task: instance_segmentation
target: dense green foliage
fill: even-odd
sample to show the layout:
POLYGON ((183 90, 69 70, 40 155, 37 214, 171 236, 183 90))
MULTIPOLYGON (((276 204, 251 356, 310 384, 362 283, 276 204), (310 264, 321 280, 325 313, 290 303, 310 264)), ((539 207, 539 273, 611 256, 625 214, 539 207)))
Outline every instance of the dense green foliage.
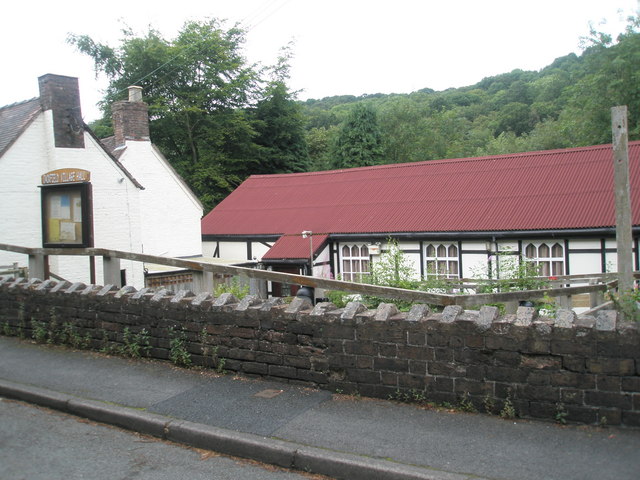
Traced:
POLYGON ((610 108, 617 105, 628 105, 630 139, 640 139, 640 47, 639 19, 631 18, 625 32, 614 42, 606 35, 593 31, 583 42, 582 55, 572 54, 559 58, 538 72, 517 70, 487 78, 472 86, 437 92, 427 88, 410 94, 351 96, 332 97, 304 102, 308 128, 307 134, 313 165, 326 168, 332 165, 326 160, 333 141, 351 110, 361 104, 376 112, 384 145, 380 163, 391 163, 497 154, 611 143, 610 108))
POLYGON ((141 85, 150 108, 151 137, 204 203, 206 212, 251 174, 282 173, 506 153, 611 143, 610 107, 628 105, 630 139, 640 139, 640 35, 638 18, 630 18, 627 30, 615 40, 594 30, 584 41, 582 54, 562 56, 538 72, 517 70, 487 78, 474 85, 439 92, 426 88, 409 94, 342 96, 297 102, 287 86, 289 49, 274 67, 260 70, 246 63, 241 51, 245 33, 239 28, 224 29, 218 21, 188 22, 174 40, 168 41, 152 29, 143 38, 126 31, 118 49, 99 44, 87 36, 70 36, 69 41, 94 60, 96 69, 111 80, 103 104, 105 117, 91 126, 102 136, 110 134, 110 103, 125 97, 128 85, 141 85))
POLYGON ((359 103, 354 106, 338 131, 331 150, 332 167, 337 169, 370 166, 383 163, 383 154, 382 139, 378 124, 376 113, 373 109, 364 104, 359 103))
POLYGON ((263 79, 264 72, 246 63, 241 49, 245 33, 239 28, 224 29, 218 21, 187 22, 174 40, 168 41, 151 28, 144 37, 138 37, 126 30, 120 46, 116 49, 95 42, 88 36, 70 36, 68 41, 94 60, 96 71, 105 74, 110 82, 103 103, 104 119, 98 122, 100 132, 107 135, 110 124, 110 106, 114 101, 126 98, 127 87, 134 84, 143 87, 144 99, 149 105, 151 136, 153 140, 202 201, 207 211, 234 189, 250 174, 306 170, 308 159, 299 109, 283 82, 282 64, 273 68, 281 75, 270 82, 263 79))

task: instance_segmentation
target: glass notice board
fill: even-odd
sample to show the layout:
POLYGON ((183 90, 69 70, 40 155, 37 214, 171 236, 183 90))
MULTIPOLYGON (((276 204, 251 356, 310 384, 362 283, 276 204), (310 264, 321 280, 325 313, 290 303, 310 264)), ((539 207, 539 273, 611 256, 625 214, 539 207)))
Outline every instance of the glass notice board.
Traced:
POLYGON ((42 187, 42 215, 43 247, 88 247, 93 246, 92 231, 91 183, 86 183, 73 184, 49 185, 42 187))

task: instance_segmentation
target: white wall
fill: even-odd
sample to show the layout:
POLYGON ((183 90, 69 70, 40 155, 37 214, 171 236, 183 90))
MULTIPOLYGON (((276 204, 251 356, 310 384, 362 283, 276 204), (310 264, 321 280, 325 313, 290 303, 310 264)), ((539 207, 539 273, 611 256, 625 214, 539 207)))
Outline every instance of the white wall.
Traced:
POLYGON ((184 183, 179 178, 177 174, 158 150, 148 141, 127 141, 125 150, 119 160, 123 165, 144 188, 139 194, 140 202, 140 219, 142 248, 145 253, 152 255, 176 257, 198 256, 202 254, 201 228, 202 207, 197 199, 184 183))
MULTIPOLYGON (((0 242, 30 247, 42 247, 40 176, 49 171, 64 168, 79 168, 90 171, 93 196, 93 215, 94 245, 98 247, 137 252, 141 251, 140 229, 139 190, 124 174, 90 135, 85 134, 85 149, 54 148, 51 110, 37 116, 35 120, 0 159, 0 170, 12 182, 0 182, 0 242)), ((50 270, 68 280, 90 283, 87 257, 49 257, 50 270)), ((144 286, 143 266, 136 262, 122 262, 121 268, 127 269, 127 283, 138 288, 144 286)), ((29 263, 27 257, 0 251, 0 266, 16 261, 25 266, 29 263)), ((96 283, 102 283, 102 268, 100 259, 96 259, 97 269, 96 283)))

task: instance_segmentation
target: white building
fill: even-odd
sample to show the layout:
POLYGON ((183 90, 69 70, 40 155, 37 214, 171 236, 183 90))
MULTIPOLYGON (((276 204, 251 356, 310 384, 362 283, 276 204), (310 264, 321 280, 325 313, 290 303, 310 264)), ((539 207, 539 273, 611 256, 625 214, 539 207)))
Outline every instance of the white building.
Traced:
MULTIPOLYGON (((290 273, 306 273, 313 257, 313 275, 353 280, 368 270, 392 237, 414 266, 415 277, 474 278, 491 269, 493 275, 499 274, 498 253, 527 258, 537 263, 543 276, 594 274, 617 270, 613 161, 612 145, 603 145, 562 150, 532 152, 495 156, 386 165, 331 171, 290 174, 252 176, 202 219, 203 249, 205 255, 222 258, 244 258, 261 262, 269 269, 290 273)), ((640 230, 640 142, 629 142, 629 152, 634 259, 633 269, 638 270, 638 234, 640 230)), ((281 287, 274 283, 269 293, 279 295, 281 287)))
MULTIPOLYGON (((0 108, 0 169, 5 179, 0 185, 0 243, 29 247, 58 246, 63 248, 90 246, 110 249, 180 257, 201 255, 199 238, 202 207, 197 199, 149 140, 146 106, 137 96, 113 110, 125 112, 114 120, 116 135, 112 143, 116 153, 112 153, 83 122, 80 107, 78 82, 76 78, 48 74, 39 78, 40 94, 37 98, 0 108), (132 119, 127 110, 132 105, 137 115, 132 119)), ((49 258, 49 272, 70 281, 91 282, 89 261, 87 257, 53 256, 49 258)), ((140 288, 144 285, 144 271, 142 263, 122 261, 122 283, 140 288)), ((26 264, 25 255, 0 251, 0 265, 26 264)), ((96 262, 95 278, 102 279, 101 262, 96 262)))

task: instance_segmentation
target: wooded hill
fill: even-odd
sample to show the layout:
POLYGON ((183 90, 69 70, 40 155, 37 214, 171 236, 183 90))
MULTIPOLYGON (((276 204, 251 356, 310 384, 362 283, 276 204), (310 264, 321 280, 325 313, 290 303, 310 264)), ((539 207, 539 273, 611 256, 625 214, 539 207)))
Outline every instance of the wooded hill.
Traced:
MULTIPOLYGON (((637 31, 637 23, 631 22, 627 31, 614 42, 605 35, 593 31, 580 55, 572 54, 559 58, 540 71, 514 71, 486 78, 473 86, 437 91, 426 88, 410 94, 339 96, 303 102, 303 113, 306 119, 307 137, 313 170, 358 165, 357 161, 344 164, 336 140, 355 104, 364 106, 375 113, 383 151, 372 163, 392 163, 510 153, 611 143, 611 126, 610 107, 618 105, 628 105, 630 139, 640 139, 640 35, 637 31)), ((360 124, 360 130, 375 136, 375 127, 360 124)))

